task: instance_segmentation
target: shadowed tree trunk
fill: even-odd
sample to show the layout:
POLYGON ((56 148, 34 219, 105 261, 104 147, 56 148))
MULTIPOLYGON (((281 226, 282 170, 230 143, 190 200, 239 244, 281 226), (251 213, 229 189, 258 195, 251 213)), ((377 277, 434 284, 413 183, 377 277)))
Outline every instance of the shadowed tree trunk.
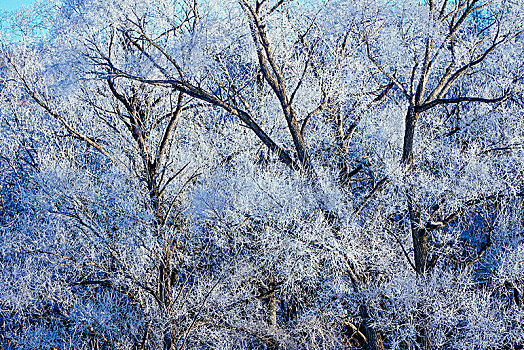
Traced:
POLYGON ((368 309, 366 305, 360 305, 360 315, 362 318, 364 328, 364 332, 367 339, 366 346, 365 348, 368 350, 384 350, 385 348, 383 342, 382 335, 375 329, 370 325, 371 320, 369 316, 368 309))

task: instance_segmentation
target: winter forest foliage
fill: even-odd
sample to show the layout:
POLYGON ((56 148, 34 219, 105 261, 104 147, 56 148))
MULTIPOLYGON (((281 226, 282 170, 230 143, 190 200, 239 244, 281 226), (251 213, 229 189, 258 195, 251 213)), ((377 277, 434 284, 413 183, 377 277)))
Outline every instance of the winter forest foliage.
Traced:
POLYGON ((0 57, 0 349, 22 349, 521 349, 524 345, 524 33, 524 0, 72 0, 53 5, 49 1, 3 17, 0 57))

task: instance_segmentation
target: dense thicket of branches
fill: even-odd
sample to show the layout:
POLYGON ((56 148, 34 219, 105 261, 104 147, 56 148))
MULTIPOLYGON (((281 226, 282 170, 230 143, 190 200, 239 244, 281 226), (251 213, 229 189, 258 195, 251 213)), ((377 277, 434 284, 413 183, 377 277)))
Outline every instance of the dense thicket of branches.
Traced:
POLYGON ((266 0, 82 0, 53 5, 43 3, 4 18, 0 55, 0 349, 520 349, 524 344, 524 201, 524 61, 524 3, 519 0, 350 1, 266 0))

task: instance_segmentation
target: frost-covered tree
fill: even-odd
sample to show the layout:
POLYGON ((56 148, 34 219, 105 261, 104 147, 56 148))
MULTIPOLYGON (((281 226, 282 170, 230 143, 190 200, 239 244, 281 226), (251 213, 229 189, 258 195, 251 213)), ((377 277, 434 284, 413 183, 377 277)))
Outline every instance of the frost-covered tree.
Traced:
POLYGON ((12 17, 12 32, 2 44, 0 99, 1 288, 1 345, 7 348, 244 349, 343 349, 516 348, 523 345, 522 299, 522 145, 523 3, 506 1, 249 1, 127 0, 110 2, 87 0, 54 5, 42 4, 12 17))
MULTIPOLYGON (((382 21, 370 27, 365 34, 367 56, 377 70, 398 92, 400 99, 405 101, 407 110, 404 120, 404 131, 401 162, 405 171, 404 183, 409 226, 412 238, 414 268, 419 275, 423 275, 435 266, 442 253, 437 247, 444 243, 439 236, 441 232, 466 216, 470 229, 476 231, 491 230, 497 216, 493 211, 493 202, 505 202, 506 197, 522 196, 519 177, 505 180, 507 172, 515 172, 507 167, 501 169, 493 153, 512 148, 512 141, 497 131, 511 124, 519 131, 522 125, 516 120, 510 124, 493 116, 506 114, 522 93, 520 81, 522 77, 521 64, 514 59, 514 49, 522 44, 522 4, 503 1, 429 1, 415 5, 409 1, 377 10, 384 16, 382 21), (485 205, 484 213, 471 214, 480 205, 485 205), (421 129, 418 138, 414 138, 417 127, 421 129), (483 169, 473 165, 483 163, 483 169), (442 131, 434 131, 437 124, 442 131), (389 40, 394 46, 384 45, 389 40), (456 183, 466 178, 467 183, 456 183), (499 149, 496 145, 505 145, 499 149)), ((430 348, 430 338, 424 326, 418 325, 417 340, 422 348, 430 348)), ((483 239, 475 237, 477 253, 481 256, 492 243, 490 233, 483 239)), ((425 305, 420 304, 421 318, 425 317, 425 305)), ((478 260, 472 256, 466 265, 472 264, 478 260)), ((512 132, 511 139, 517 135, 512 132)))
MULTIPOLYGON (((189 344, 199 310, 203 309, 216 284, 214 276, 200 277, 198 268, 212 252, 195 240, 198 247, 189 247, 187 223, 181 213, 187 209, 186 191, 200 175, 199 168, 207 165, 203 148, 194 148, 199 138, 191 136, 196 126, 180 116, 191 109, 183 94, 135 83, 121 84, 110 79, 98 80, 89 78, 90 67, 83 58, 83 43, 74 36, 73 26, 84 27, 86 34, 99 31, 102 18, 80 18, 77 14, 50 8, 50 20, 62 19, 64 26, 48 26, 49 34, 55 38, 46 43, 31 41, 25 38, 6 48, 3 56, 7 71, 5 78, 3 119, 6 154, 3 158, 12 171, 29 168, 31 176, 18 179, 18 200, 25 209, 6 226, 6 248, 18 253, 11 259, 49 271, 21 287, 16 283, 20 277, 12 270, 4 275, 6 300, 12 299, 17 288, 31 290, 25 301, 36 298, 42 302, 9 306, 26 322, 40 313, 44 321, 30 320, 28 329, 16 342, 29 348, 70 343, 72 347, 128 345, 172 348, 174 343, 189 344), (38 336, 43 326, 52 328, 64 325, 60 332, 47 331, 38 336), (186 255, 190 251, 199 251, 197 255, 186 255), (193 161, 200 151, 199 163, 193 161), (16 140, 12 146, 8 139, 16 140)), ((114 42, 112 50, 123 58, 133 54, 124 42, 114 42)))

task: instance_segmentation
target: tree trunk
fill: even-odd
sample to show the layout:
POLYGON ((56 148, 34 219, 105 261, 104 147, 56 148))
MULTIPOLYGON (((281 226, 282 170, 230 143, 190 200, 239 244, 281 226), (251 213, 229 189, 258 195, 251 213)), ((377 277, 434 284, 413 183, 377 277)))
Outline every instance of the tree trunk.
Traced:
MULTIPOLYGON (((276 298, 274 294, 272 296, 263 301, 266 305, 266 315, 268 324, 271 329, 271 333, 277 329, 277 307, 276 298)), ((271 334, 266 342, 266 350, 279 350, 280 346, 278 342, 271 334)))
POLYGON ((302 167, 306 172, 312 172, 311 164, 304 138, 300 131, 300 128, 296 116, 295 112, 291 106, 289 105, 287 101, 283 101, 283 108, 286 119, 288 124, 288 128, 292 137, 297 155, 302 167))
MULTIPOLYGON (((413 201, 412 194, 408 194, 408 209, 413 245, 415 268, 417 276, 423 276, 428 270, 428 252, 427 241, 428 233, 422 222, 420 213, 413 205, 413 201)), ((401 163, 405 166, 406 176, 410 176, 412 171, 413 161, 413 146, 416 123, 420 115, 416 110, 415 106, 410 105, 407 112, 405 122, 405 129, 403 151, 401 163)), ((420 350, 431 350, 431 340, 428 335, 427 326, 425 323, 425 316, 424 305, 420 304, 417 308, 420 310, 417 314, 416 337, 416 348, 420 350)))
POLYGON ((410 220, 410 225, 413 243, 415 267, 417 274, 424 274, 427 270, 428 267, 427 262, 427 258, 428 254, 427 249, 427 232, 422 223, 420 219, 420 213, 413 209, 412 200, 411 198, 408 198, 408 208, 410 220))
POLYGON ((172 287, 171 274, 171 267, 169 262, 169 258, 168 254, 163 254, 161 263, 160 261, 158 280, 158 298, 161 305, 159 305, 160 308, 165 315, 165 317, 168 323, 164 332, 163 346, 163 350, 172 350, 173 346, 173 332, 169 312, 168 310, 171 302, 172 287))
POLYGON ((360 315, 362 319, 362 323, 364 327, 364 332, 367 339, 366 350, 385 350, 381 334, 370 325, 370 319, 367 307, 366 305, 360 305, 360 315))
POLYGON ((416 123, 419 117, 419 113, 415 112, 415 106, 410 105, 408 109, 407 114, 405 120, 405 129, 403 151, 401 163, 402 162, 408 172, 410 172, 412 167, 413 159, 413 142, 415 130, 416 123))

